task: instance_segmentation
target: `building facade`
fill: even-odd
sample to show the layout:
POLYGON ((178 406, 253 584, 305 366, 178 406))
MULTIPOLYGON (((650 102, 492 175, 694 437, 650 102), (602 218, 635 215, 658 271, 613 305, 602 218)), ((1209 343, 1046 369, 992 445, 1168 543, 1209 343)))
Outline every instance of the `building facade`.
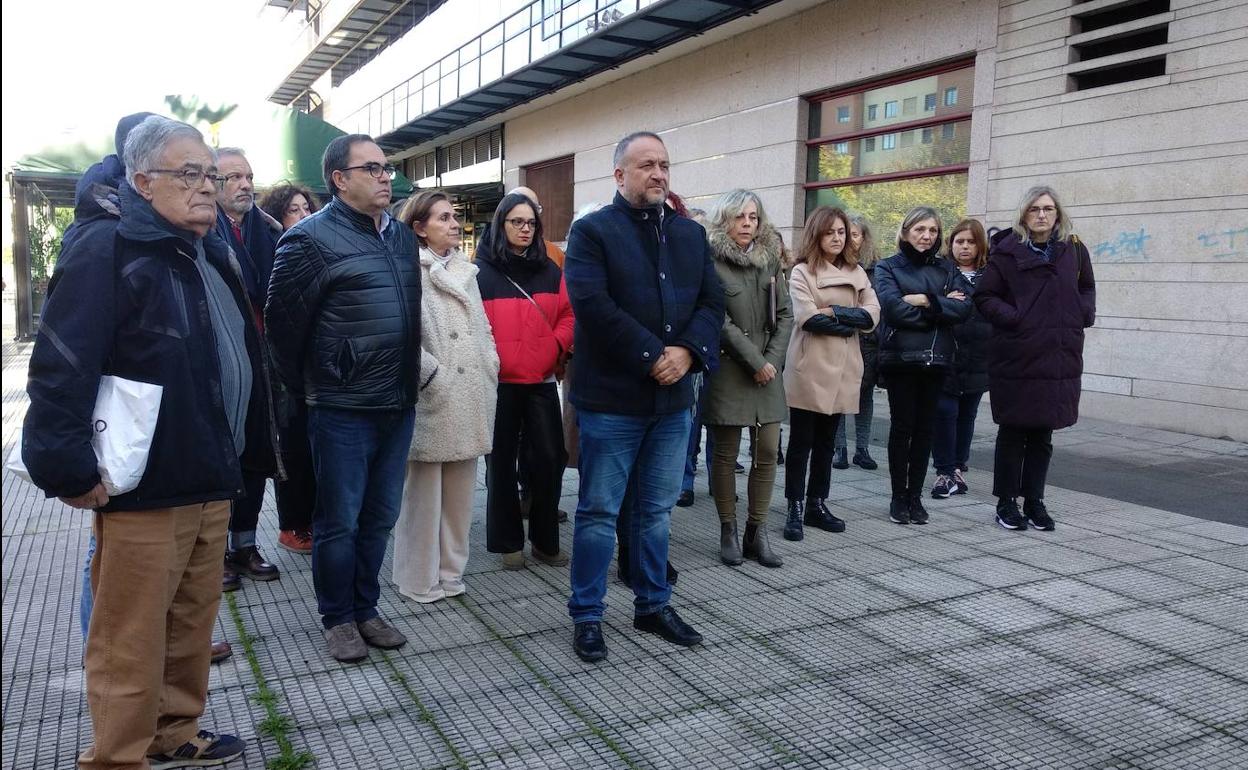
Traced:
MULTIPOLYGON (((790 245, 812 206, 834 202, 867 214, 887 247, 906 208, 920 203, 936 205, 948 221, 971 214, 990 226, 1009 226, 1022 191, 1039 182, 1059 189, 1096 266, 1099 321, 1086 340, 1083 415, 1248 442, 1248 81, 1248 0, 935 0, 921 4, 892 0, 582 0, 399 2, 333 0, 339 27, 368 10, 374 17, 388 5, 411 15, 384 41, 354 31, 371 56, 342 78, 312 66, 281 73, 274 101, 306 105, 343 129, 374 135, 414 181, 455 189, 470 220, 487 218, 490 196, 524 182, 542 194, 552 236, 561 237, 575 208, 613 196, 611 153, 621 135, 643 128, 662 135, 672 155, 672 189, 701 207, 734 186, 754 189, 790 245), (313 85, 292 97, 294 75, 313 85)), ((312 58, 340 29, 329 23, 309 34, 308 10, 299 19, 312 58)))

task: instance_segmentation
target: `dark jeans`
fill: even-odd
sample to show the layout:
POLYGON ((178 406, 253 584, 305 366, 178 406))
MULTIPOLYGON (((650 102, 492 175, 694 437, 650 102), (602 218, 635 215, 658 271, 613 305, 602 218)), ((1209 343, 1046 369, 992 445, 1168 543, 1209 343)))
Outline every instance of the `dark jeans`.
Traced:
POLYGON ((414 409, 365 411, 310 407, 308 421, 313 461, 318 482, 318 494, 313 520, 312 580, 325 629, 347 622, 363 622, 379 615, 376 607, 380 591, 378 577, 390 535, 399 514, 407 460, 414 424, 414 409))
MULTIPOLYGON (((855 431, 855 450, 865 450, 869 449, 874 408, 874 390, 879 380, 877 362, 879 357, 875 347, 868 348, 864 347, 862 351, 864 366, 860 387, 859 407, 857 414, 853 415, 855 431)), ((842 420, 838 423, 835 436, 835 449, 847 449, 847 429, 850 415, 844 415, 842 420)))
POLYGON ((276 502, 280 530, 310 531, 316 500, 316 480, 308 434, 308 409, 305 403, 300 399, 287 425, 282 428, 280 437, 283 462, 287 477, 286 481, 275 481, 276 502))
POLYGON ((521 384, 499 383, 492 452, 486 459, 487 502, 486 507, 486 549, 496 554, 523 551, 525 535, 517 488, 517 465, 523 438, 528 488, 531 498, 529 517, 529 538, 535 548, 548 555, 559 553, 558 508, 563 468, 566 464, 559 395, 555 383, 521 384))
POLYGON ((790 408, 790 434, 785 459, 785 496, 787 500, 801 500, 805 498, 826 499, 830 491, 831 469, 835 433, 842 415, 828 415, 796 408, 790 408), (810 477, 807 485, 807 470, 808 460, 810 477))
MULTIPOLYGON (((708 380, 705 374, 696 375, 700 381, 695 390, 695 405, 693 411, 682 484, 682 491, 692 491, 694 487, 698 458, 701 448, 703 428, 702 419, 702 404, 705 396, 708 380)), ((712 439, 708 430, 706 441, 706 450, 707 466, 712 453, 712 439)))
POLYGON ((983 392, 971 393, 954 396, 942 392, 938 402, 932 442, 932 457, 937 474, 952 476, 955 469, 965 467, 968 462, 977 413, 983 392))
POLYGON ((569 612, 574 622, 601 621, 604 615, 607 574, 615 551, 617 518, 631 487, 632 497, 629 540, 630 575, 636 616, 656 613, 668 604, 671 591, 666 572, 670 531, 670 514, 679 494, 691 418, 689 410, 664 415, 644 416, 624 415, 580 410, 578 414, 580 443, 580 492, 575 521, 569 612))
POLYGON ((922 369, 918 370, 888 371, 886 379, 890 409, 890 430, 888 442, 888 454, 892 496, 897 497, 922 495, 929 458, 937 403, 941 394, 945 374, 943 370, 922 369))
POLYGON ((1028 500, 1042 500, 1052 451, 1052 430, 1041 428, 1023 428, 1001 425, 998 429, 995 449, 993 494, 999 498, 1014 499, 1021 495, 1028 500))

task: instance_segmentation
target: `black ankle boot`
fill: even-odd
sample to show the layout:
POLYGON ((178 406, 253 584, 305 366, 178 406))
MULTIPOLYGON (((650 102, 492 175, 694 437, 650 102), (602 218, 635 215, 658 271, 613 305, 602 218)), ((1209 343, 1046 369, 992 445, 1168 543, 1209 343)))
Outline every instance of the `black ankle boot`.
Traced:
POLYGON ((783 536, 786 540, 795 541, 800 541, 804 538, 803 527, 804 506, 802 501, 798 500, 787 500, 787 516, 785 525, 783 531, 783 536))
POLYGON ((853 463, 866 470, 876 470, 879 464, 871 457, 866 447, 857 448, 853 457, 853 463))
POLYGON ((742 544, 742 551, 744 558, 753 559, 765 567, 774 568, 782 566, 782 559, 776 555, 771 549, 766 528, 757 524, 747 523, 742 544))
POLYGON ((804 524, 829 532, 838 533, 845 531, 845 522, 831 513, 824 500, 816 498, 807 498, 806 503, 804 524))
POLYGON ((836 469, 847 469, 849 466, 847 451, 846 447, 835 448, 832 463, 832 467, 836 469))

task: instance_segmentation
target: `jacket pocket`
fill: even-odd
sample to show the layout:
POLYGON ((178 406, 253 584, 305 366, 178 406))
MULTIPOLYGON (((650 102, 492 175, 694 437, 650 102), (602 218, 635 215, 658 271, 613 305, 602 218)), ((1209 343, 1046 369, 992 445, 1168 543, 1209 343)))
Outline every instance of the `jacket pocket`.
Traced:
POLYGON ((353 341, 349 338, 345 338, 338 343, 336 352, 328 364, 328 371, 341 386, 350 383, 356 363, 356 353, 353 341))

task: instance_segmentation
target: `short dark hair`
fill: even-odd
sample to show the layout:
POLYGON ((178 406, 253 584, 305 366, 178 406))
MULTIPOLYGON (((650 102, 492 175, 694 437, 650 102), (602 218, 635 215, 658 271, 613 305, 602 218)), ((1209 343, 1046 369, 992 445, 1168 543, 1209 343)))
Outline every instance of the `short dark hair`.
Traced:
POLYGON ((636 140, 642 138, 650 138, 659 141, 662 145, 663 139, 655 133, 650 131, 638 131, 629 134, 619 141, 615 149, 613 156, 613 163, 615 168, 619 168, 622 161, 630 145, 636 140))
POLYGON ((292 199, 297 195, 303 195, 308 204, 309 211, 313 213, 319 209, 319 202, 310 189, 305 186, 283 180, 268 190, 261 198, 258 203, 259 207, 279 223, 283 221, 286 211, 292 199))
POLYGON ((371 136, 362 134, 349 134, 333 139, 327 146, 322 157, 323 179, 330 196, 338 197, 338 191, 332 177, 334 171, 341 170, 348 165, 351 148, 356 144, 364 142, 375 142, 371 136))

